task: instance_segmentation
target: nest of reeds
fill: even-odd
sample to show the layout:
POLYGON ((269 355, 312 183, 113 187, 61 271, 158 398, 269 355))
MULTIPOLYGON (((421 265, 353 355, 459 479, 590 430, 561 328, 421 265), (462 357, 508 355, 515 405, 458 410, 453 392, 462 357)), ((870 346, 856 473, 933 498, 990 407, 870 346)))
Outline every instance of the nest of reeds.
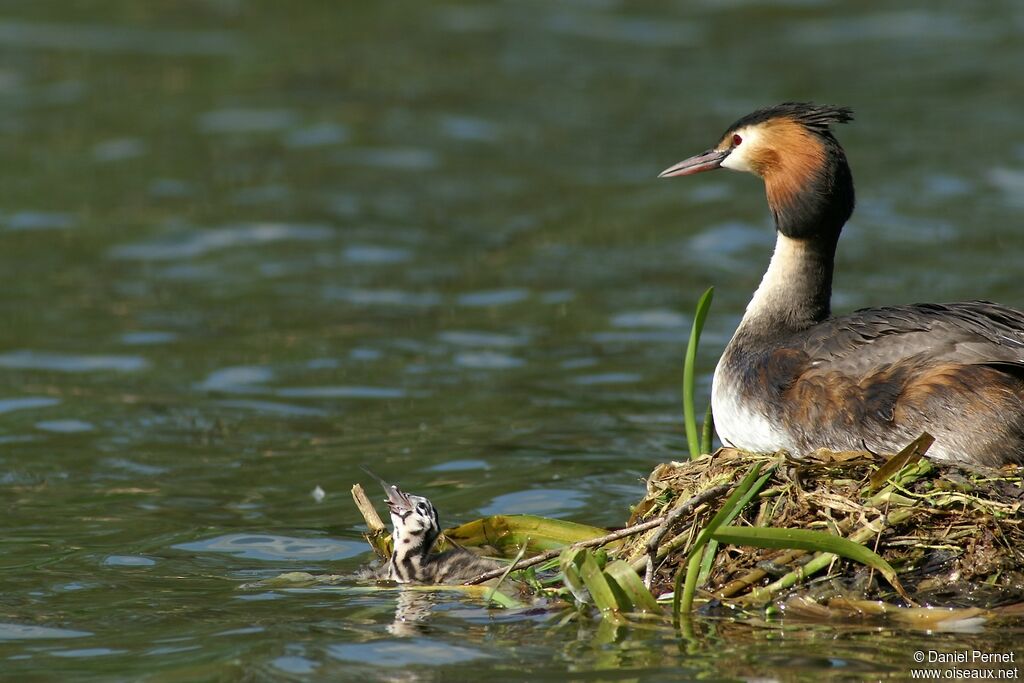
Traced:
MULTIPOLYGON (((682 502, 713 487, 738 482, 754 463, 762 462, 763 472, 774 469, 734 525, 818 530, 848 538, 875 551, 894 568, 908 594, 918 603, 949 606, 991 607, 1024 600, 1024 468, 1010 466, 999 470, 972 470, 920 460, 889 476, 886 457, 864 452, 840 453, 819 452, 798 461, 781 454, 765 457, 725 448, 696 460, 658 465, 648 478, 646 497, 634 508, 630 524, 666 515, 682 502)), ((705 596, 729 603, 761 605, 797 592, 819 599, 834 597, 877 600, 898 599, 891 586, 865 565, 832 556, 826 564, 812 564, 817 554, 808 550, 782 550, 723 544, 709 563, 699 586, 705 596)), ((712 502, 677 520, 665 535, 649 582, 656 595, 671 590, 672 579, 687 562, 688 545, 719 506, 712 502)), ((648 554, 651 532, 630 539, 620 555, 639 568, 648 554)))

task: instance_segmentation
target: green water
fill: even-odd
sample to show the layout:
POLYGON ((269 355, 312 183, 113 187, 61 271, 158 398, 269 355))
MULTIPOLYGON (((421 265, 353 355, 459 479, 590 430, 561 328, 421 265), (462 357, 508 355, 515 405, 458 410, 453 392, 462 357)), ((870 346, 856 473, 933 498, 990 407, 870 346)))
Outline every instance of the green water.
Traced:
POLYGON ((288 571, 346 573, 370 559, 348 491, 365 465, 434 501, 451 524, 495 513, 530 512, 602 525, 623 524, 653 464, 683 455, 679 382, 690 309, 706 285, 718 287, 702 350, 703 386, 768 258, 772 234, 757 181, 726 172, 670 182, 654 180, 659 170, 714 143, 727 124, 753 108, 792 98, 850 104, 859 120, 840 131, 858 181, 859 209, 840 247, 836 310, 884 302, 984 297, 1024 307, 1018 266, 1024 258, 1023 5, 916 2, 871 9, 858 2, 646 2, 590 1, 321 3, 232 0, 0 3, 0 501, 0 677, 11 680, 611 680, 906 678, 916 649, 1020 649, 1023 631, 974 627, 967 633, 941 634, 785 618, 766 626, 702 620, 689 643, 664 626, 616 630, 595 623, 558 626, 547 614, 492 611, 454 596, 438 596, 420 621, 395 622, 400 595, 238 590, 242 584, 288 571))

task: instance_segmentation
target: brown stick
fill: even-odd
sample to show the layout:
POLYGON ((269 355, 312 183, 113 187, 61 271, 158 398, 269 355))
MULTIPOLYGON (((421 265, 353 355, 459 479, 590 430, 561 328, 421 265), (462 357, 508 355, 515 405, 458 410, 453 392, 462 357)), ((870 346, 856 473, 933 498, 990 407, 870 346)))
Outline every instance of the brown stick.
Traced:
POLYGON ((387 529, 370 501, 361 485, 357 483, 353 485, 351 491, 352 497, 358 509, 364 518, 370 534, 376 534, 387 529))
POLYGON ((351 490, 352 498, 367 524, 368 532, 363 536, 376 554, 383 560, 387 560, 390 552, 385 541, 387 529, 370 501, 361 485, 357 483, 353 485, 351 490))
MULTIPOLYGON (((569 549, 597 547, 655 528, 663 524, 667 518, 663 516, 612 532, 604 536, 579 542, 566 547, 553 549, 519 562, 515 569, 519 570, 527 568, 557 557, 569 549)), ((721 489, 728 489, 727 484, 719 487, 714 487, 693 497, 685 502, 678 510, 688 505, 691 509, 722 493, 721 489)), ((507 571, 506 566, 480 574, 467 582, 463 585, 473 585, 501 576, 507 571)))

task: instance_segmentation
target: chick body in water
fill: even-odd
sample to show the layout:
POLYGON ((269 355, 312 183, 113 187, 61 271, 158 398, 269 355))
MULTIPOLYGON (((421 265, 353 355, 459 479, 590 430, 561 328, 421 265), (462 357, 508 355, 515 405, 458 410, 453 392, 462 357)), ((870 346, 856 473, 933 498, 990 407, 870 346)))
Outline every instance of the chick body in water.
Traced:
POLYGON ((393 580, 399 583, 440 584, 460 584, 501 566, 498 562, 477 555, 463 548, 456 548, 440 553, 431 552, 441 531, 437 509, 427 498, 403 492, 398 486, 381 481, 387 495, 387 502, 393 529, 392 537, 394 549, 388 562, 380 571, 378 578, 393 580))

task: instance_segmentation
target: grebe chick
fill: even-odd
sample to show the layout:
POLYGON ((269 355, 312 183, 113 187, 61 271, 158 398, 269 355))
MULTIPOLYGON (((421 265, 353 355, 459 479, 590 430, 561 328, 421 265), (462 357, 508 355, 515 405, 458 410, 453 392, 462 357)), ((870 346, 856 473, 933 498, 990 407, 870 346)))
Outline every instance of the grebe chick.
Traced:
POLYGON ((715 147, 664 170, 659 177, 685 176, 724 167, 762 177, 778 238, 769 266, 713 374, 712 403, 717 431, 725 444, 756 452, 787 450, 798 456, 819 448, 894 453, 925 431, 936 439, 927 456, 935 460, 983 466, 1024 463, 1024 312, 981 300, 947 304, 917 304, 859 310, 846 316, 832 317, 830 309, 834 256, 841 230, 854 208, 854 185, 844 152, 829 127, 853 119, 849 108, 790 102, 753 112, 729 126, 715 147))
POLYGON ((463 548, 457 548, 441 553, 430 552, 441 531, 438 513, 433 504, 424 497, 405 493, 396 485, 391 485, 381 482, 387 494, 387 502, 393 527, 392 539, 394 548, 390 560, 382 570, 381 578, 393 580, 399 583, 456 584, 461 583, 500 566, 498 562, 478 556, 463 548))

